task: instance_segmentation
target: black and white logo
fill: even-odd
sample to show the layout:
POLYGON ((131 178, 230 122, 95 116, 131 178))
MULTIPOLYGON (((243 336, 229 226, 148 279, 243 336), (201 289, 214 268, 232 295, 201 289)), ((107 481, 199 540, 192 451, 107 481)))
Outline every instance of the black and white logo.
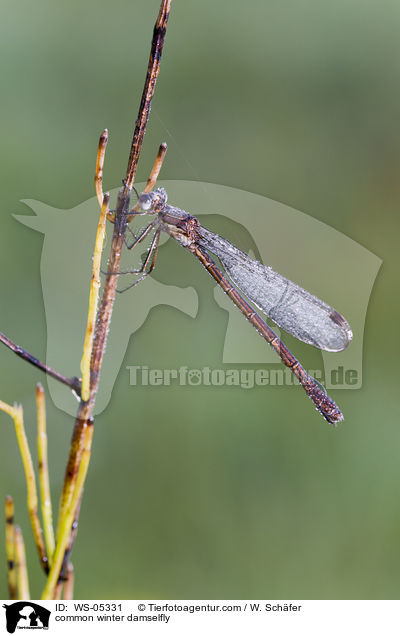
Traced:
POLYGON ((50 616, 51 612, 47 609, 35 603, 28 601, 21 601, 8 604, 4 604, 3 606, 6 612, 6 626, 8 633, 13 634, 16 629, 48 629, 50 616))

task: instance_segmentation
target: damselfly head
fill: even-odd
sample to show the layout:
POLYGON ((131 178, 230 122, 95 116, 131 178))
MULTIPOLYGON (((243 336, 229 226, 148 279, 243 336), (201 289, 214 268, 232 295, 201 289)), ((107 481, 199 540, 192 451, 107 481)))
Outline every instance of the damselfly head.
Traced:
POLYGON ((135 208, 139 208, 142 212, 155 213, 159 212, 162 207, 166 204, 167 200, 167 194, 164 188, 158 188, 148 193, 144 192, 138 197, 138 202, 135 208))

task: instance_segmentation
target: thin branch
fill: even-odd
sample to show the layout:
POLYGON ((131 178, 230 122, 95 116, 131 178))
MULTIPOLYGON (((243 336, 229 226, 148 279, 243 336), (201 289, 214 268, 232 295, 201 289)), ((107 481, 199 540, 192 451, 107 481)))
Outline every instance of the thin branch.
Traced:
POLYGON ((12 497, 8 495, 6 498, 5 508, 6 526, 6 543, 7 571, 9 597, 12 601, 17 599, 17 577, 16 566, 15 543, 14 509, 14 503, 12 497))
POLYGON ((49 570, 48 559, 43 539, 43 534, 38 513, 38 499, 36 487, 36 482, 32 459, 28 443, 25 432, 23 420, 23 411, 22 406, 17 404, 12 407, 4 402, 0 401, 0 409, 9 414, 14 420, 16 435, 23 464, 26 478, 27 490, 27 504, 31 523, 40 561, 46 574, 49 570))
POLYGON ((152 99, 159 71, 160 64, 166 32, 167 25, 171 4, 171 0, 163 0, 160 9, 159 14, 154 29, 150 55, 146 78, 134 134, 133 136, 126 177, 126 186, 130 192, 134 181, 137 165, 150 112, 152 99))
POLYGON ((49 562, 51 566, 52 557, 55 547, 55 542, 53 525, 52 510, 49 475, 48 468, 47 440, 46 421, 46 413, 44 391, 40 383, 38 383, 36 389, 36 399, 37 411, 38 431, 37 435, 38 439, 38 465, 39 483, 44 535, 49 562))
POLYGON ((95 188, 97 197, 100 207, 103 205, 103 198, 104 196, 102 188, 103 178, 103 168, 106 148, 108 140, 108 130, 104 128, 104 130, 100 137, 99 142, 96 165, 95 180, 95 188))
POLYGON ((167 150, 167 145, 165 142, 160 145, 157 156, 152 169, 144 190, 145 193, 149 193, 153 188, 156 183, 162 167, 165 157, 167 150))
POLYGON ((73 565, 70 561, 67 568, 67 579, 65 582, 62 596, 63 600, 69 600, 73 599, 74 593, 74 570, 73 565))
MULTIPOLYGON (((151 107, 151 103, 159 71, 160 63, 165 37, 170 8, 172 0, 162 0, 157 20, 154 28, 147 73, 134 133, 132 141, 125 182, 119 193, 115 213, 114 230, 108 266, 108 275, 119 270, 120 261, 127 219, 126 214, 128 210, 130 194, 133 184, 151 107)), ((117 276, 107 276, 104 288, 96 331, 91 365, 92 367, 91 398, 94 402, 98 387, 100 370, 105 349, 115 296, 117 281, 117 276)))
POLYGON ((62 565, 60 572, 59 578, 59 582, 66 582, 68 579, 68 575, 69 557, 78 531, 80 510, 83 496, 83 490, 81 496, 75 509, 75 513, 68 542, 64 554, 62 565))
POLYGON ((60 600, 62 596, 63 585, 64 585, 63 581, 60 581, 57 585, 54 594, 54 600, 60 600))
MULTIPOLYGON (((85 402, 80 402, 74 428, 61 498, 56 550, 57 558, 52 567, 52 580, 46 587, 45 592, 47 599, 57 580, 62 562, 66 568, 67 560, 60 553, 59 545, 62 539, 63 550, 72 548, 72 541, 67 545, 64 531, 67 524, 66 514, 72 510, 72 502, 76 501, 75 508, 79 505, 80 499, 75 497, 79 468, 83 455, 87 427, 92 427, 93 409, 98 388, 103 357, 110 325, 117 284, 118 276, 108 275, 106 278, 95 333, 91 364, 90 398, 85 402)), ((115 213, 114 229, 108 265, 108 274, 119 271, 129 207, 130 194, 134 180, 157 78, 164 41, 171 0, 162 0, 161 6, 154 30, 146 80, 132 141, 125 182, 119 193, 115 213)), ((78 516, 73 510, 72 517, 75 525, 78 516)))
POLYGON ((20 357, 38 368, 51 377, 66 385, 71 389, 79 396, 81 391, 81 384, 78 377, 67 378, 47 365, 37 359, 24 349, 10 340, 10 339, 0 332, 0 341, 20 357))
POLYGON ((89 297, 89 307, 83 354, 81 362, 82 382, 82 388, 81 392, 83 401, 87 401, 90 396, 90 364, 93 346, 94 331, 98 305, 99 292, 101 283, 100 277, 101 257, 104 243, 106 219, 108 208, 109 198, 109 193, 103 194, 103 200, 101 208, 101 212, 98 224, 93 260, 93 266, 89 297))
MULTIPOLYGON (((146 185, 143 191, 145 193, 150 193, 156 183, 164 161, 166 155, 167 149, 167 145, 164 141, 160 146, 154 163, 149 177, 146 183, 146 185)), ((139 206, 135 205, 131 211, 135 214, 129 214, 127 218, 127 223, 129 223, 133 218, 139 214, 143 214, 140 210, 139 206)), ((150 224, 139 238, 144 237, 148 230, 149 232, 151 228, 150 224)), ((139 241, 137 238, 132 245, 126 246, 131 250, 139 241)), ((121 273, 126 273, 124 272, 118 272, 121 273)))
POLYGON ((30 595, 26 559, 26 555, 24 542, 21 528, 17 525, 15 528, 15 549, 17 569, 17 575, 18 597, 19 599, 28 600, 30 599, 30 595))
POLYGON ((64 515, 63 521, 59 528, 56 547, 54 554, 53 561, 42 597, 43 600, 54 598, 55 593, 59 579, 59 573, 63 562, 64 554, 68 545, 70 534, 74 519, 76 508, 81 499, 91 454, 91 448, 93 436, 93 423, 89 423, 85 428, 84 442, 81 456, 81 460, 76 480, 71 499, 64 515))

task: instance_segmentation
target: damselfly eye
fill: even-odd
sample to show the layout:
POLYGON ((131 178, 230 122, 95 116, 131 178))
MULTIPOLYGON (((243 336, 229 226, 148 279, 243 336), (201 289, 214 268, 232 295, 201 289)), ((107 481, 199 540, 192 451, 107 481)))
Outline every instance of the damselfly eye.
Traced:
POLYGON ((139 197, 138 201, 139 205, 143 211, 147 211, 148 210, 152 207, 152 198, 149 194, 143 193, 139 196, 139 197))

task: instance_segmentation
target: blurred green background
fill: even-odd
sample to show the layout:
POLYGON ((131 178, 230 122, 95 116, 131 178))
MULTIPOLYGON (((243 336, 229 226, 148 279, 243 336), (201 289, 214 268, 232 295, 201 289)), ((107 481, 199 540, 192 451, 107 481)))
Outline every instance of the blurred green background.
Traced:
MULTIPOLYGON (((400 581, 399 428, 398 369, 394 350, 399 312, 396 271, 400 200, 400 4, 395 0, 340 0, 334 4, 317 0, 196 2, 174 0, 159 81, 137 179, 146 180, 158 144, 165 139, 170 144, 162 178, 203 181, 236 187, 276 199, 305 212, 345 233, 384 260, 370 302, 365 331, 363 388, 359 390, 331 392, 345 413, 345 422, 335 431, 315 413, 309 400, 291 387, 245 390, 211 387, 130 387, 123 364, 109 407, 97 418, 93 453, 73 556, 77 598, 398 598, 400 581)), ((15 222, 11 213, 31 213, 19 200, 30 198, 68 209, 92 196, 95 152, 100 131, 107 125, 110 132, 104 188, 116 188, 123 177, 143 83, 158 0, 63 2, 4 2, 0 30, 1 118, 0 330, 42 359, 46 354, 46 326, 39 269, 43 236, 15 222)), ((214 301, 212 280, 199 271, 199 264, 181 268, 182 251, 175 245, 166 245, 155 278, 181 286, 196 285, 201 309, 195 321, 167 305, 154 308, 144 326, 131 338, 126 362, 156 368, 207 365, 219 368, 227 317, 214 301)), ((1 413, 0 500, 8 493, 15 497, 17 519, 25 534, 33 598, 40 595, 44 582, 34 551, 26 508, 24 478, 11 421, 1 413)), ((0 352, 0 400, 23 402, 29 439, 35 446, 34 387, 40 374, 1 347, 0 352)), ((55 509, 57 505, 73 421, 48 403, 50 465, 55 509)), ((295 350, 308 367, 316 353, 298 343, 295 350)), ((7 596, 4 551, 0 597, 7 596)), ((74 302, 73 283, 66 291, 74 302)))

